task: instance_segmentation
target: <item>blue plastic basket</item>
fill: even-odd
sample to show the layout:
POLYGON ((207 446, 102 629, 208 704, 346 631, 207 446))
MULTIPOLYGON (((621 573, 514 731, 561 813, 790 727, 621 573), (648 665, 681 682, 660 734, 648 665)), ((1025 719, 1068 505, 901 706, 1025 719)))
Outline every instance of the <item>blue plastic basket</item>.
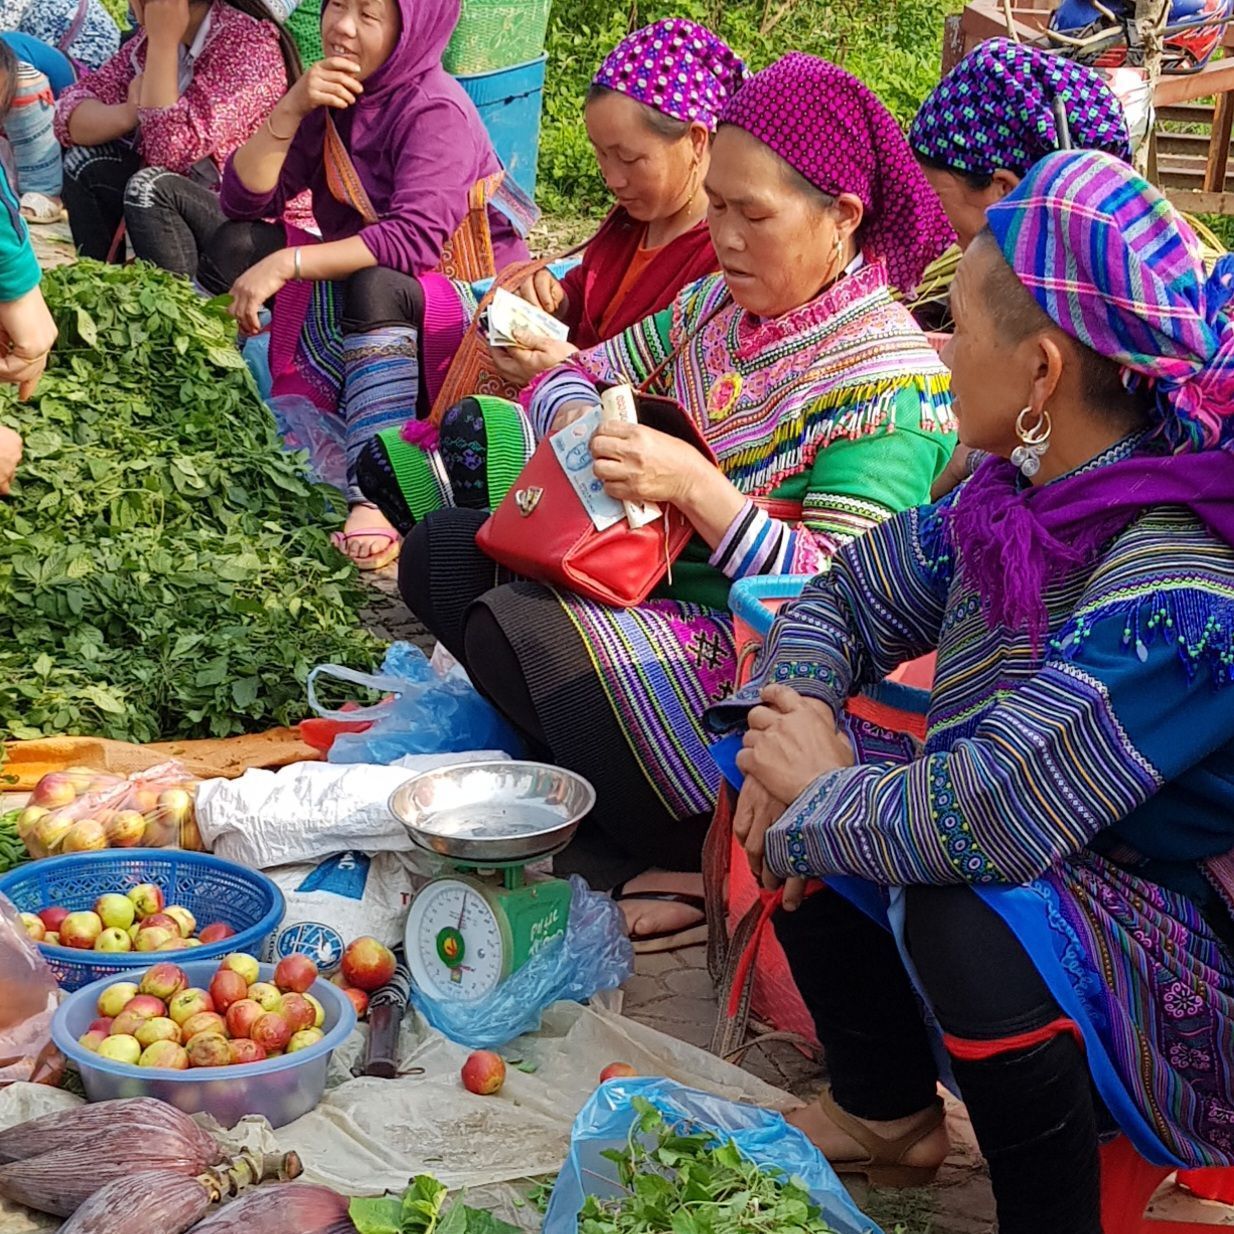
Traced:
POLYGON ((528 63, 484 73, 458 75, 457 80, 475 105, 486 127, 495 150, 504 167, 529 197, 534 197, 540 137, 541 111, 547 56, 541 55, 528 63))
MULTIPOLYGON (((267 876, 207 854, 171 849, 111 850, 58 856, 25 864, 0 879, 0 890, 22 913, 60 905, 70 911, 89 910, 101 894, 122 892, 147 881, 159 885, 168 905, 179 904, 193 913, 200 926, 223 921, 237 932, 221 942, 156 954, 178 963, 216 958, 238 951, 257 955, 283 918, 286 904, 279 888, 267 876)), ((153 963, 151 952, 100 952, 39 944, 39 949, 64 990, 74 990, 101 978, 144 970, 153 963)))

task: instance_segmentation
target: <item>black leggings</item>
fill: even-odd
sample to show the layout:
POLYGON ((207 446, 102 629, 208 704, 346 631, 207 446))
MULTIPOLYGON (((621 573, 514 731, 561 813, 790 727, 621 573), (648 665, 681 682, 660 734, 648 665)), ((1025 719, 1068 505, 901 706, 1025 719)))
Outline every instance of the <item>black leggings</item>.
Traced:
POLYGON ((475 533, 487 516, 482 510, 447 509, 433 513, 411 530, 400 557, 399 587, 406 604, 467 670, 474 684, 525 737, 534 755, 584 774, 596 788, 598 802, 570 846, 554 860, 558 874, 578 873, 594 887, 606 889, 653 866, 680 871, 698 870, 709 816, 675 821, 649 784, 629 746, 577 635, 555 599, 536 584, 516 581, 475 546, 475 533), (524 663, 494 609, 502 606, 474 602, 497 587, 518 590, 521 600, 536 605, 536 620, 553 629, 552 644, 578 660, 574 687, 584 699, 576 710, 577 724, 588 732, 587 748, 603 751, 602 757, 582 760, 553 745, 535 704, 524 663))
MULTIPOLYGON (((356 333, 386 326, 407 325, 421 328, 423 316, 423 294, 418 279, 386 267, 376 266, 358 271, 347 279, 341 322, 343 333, 356 333)), ((214 294, 225 292, 240 275, 266 257, 287 247, 286 233, 281 225, 264 222, 228 221, 215 232, 202 261, 201 282, 214 294)))
MULTIPOLYGON (((70 229, 77 251, 81 256, 101 261, 107 260, 125 214, 125 194, 129 179, 143 167, 140 154, 128 144, 117 141, 94 147, 72 147, 64 154, 62 198, 69 214, 70 229)), ((116 260, 123 262, 125 251, 122 243, 118 248, 116 260)))
MULTIPOLYGON (((1038 1043, 983 1059, 951 1056, 951 1064, 991 1174, 1001 1234, 1101 1234, 1098 1135, 1110 1122, 1093 1090, 1082 1047, 1069 1033, 1047 1031, 1063 1014, 1030 959, 1004 922, 968 886, 907 888, 905 942, 939 1022, 949 1036, 973 1043, 994 1042, 1046 1029, 1038 1043)), ((888 1122, 926 1109, 934 1097, 938 1074, 918 1000, 892 935, 833 890, 825 890, 810 897, 795 913, 778 912, 773 923, 826 1054, 833 1096, 841 1107, 859 1118, 888 1122)))

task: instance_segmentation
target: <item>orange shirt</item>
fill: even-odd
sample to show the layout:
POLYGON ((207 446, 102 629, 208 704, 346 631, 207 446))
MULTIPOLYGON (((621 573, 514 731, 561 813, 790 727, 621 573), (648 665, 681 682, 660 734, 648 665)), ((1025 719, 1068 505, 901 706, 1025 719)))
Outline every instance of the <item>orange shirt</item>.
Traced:
POLYGON ((601 337, 609 337, 609 326, 623 301, 661 251, 661 247, 649 249, 640 244, 613 296, 605 310, 599 324, 601 337))

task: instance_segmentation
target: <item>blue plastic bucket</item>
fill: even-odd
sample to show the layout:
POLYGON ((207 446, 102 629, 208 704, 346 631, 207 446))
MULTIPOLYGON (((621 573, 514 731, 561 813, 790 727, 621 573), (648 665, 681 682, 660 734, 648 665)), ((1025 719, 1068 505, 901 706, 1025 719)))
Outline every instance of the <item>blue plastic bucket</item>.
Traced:
POLYGON ((535 60, 508 68, 479 74, 460 75, 456 78, 475 105, 487 129, 499 158, 521 188, 530 196, 534 197, 539 146, 542 101, 547 55, 543 54, 535 60))

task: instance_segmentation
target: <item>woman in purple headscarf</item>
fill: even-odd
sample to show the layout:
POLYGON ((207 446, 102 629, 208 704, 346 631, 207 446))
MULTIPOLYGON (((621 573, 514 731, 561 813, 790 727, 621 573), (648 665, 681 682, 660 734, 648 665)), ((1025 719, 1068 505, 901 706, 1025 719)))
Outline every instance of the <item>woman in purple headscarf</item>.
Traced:
MULTIPOLYGON (((525 280, 518 294, 570 327, 567 341, 539 335, 524 340, 527 345, 492 349, 493 362, 513 389, 521 387, 576 352, 596 346, 668 306, 683 287, 719 268, 706 223, 705 178, 719 113, 746 77, 743 62, 716 34, 694 22, 673 17, 629 34, 602 62, 588 93, 583 115, 599 168, 617 203, 587 246, 581 262, 560 281, 544 268, 525 280)), ((446 410, 441 435, 450 445, 439 466, 430 466, 420 447, 424 435, 409 424, 406 436, 394 427, 375 434, 358 457, 357 472, 361 488, 401 530, 424 512, 424 479, 449 472, 456 497, 465 500, 464 489, 479 490, 487 504, 487 456, 503 448, 496 439, 509 432, 521 441, 523 433, 503 402, 479 397, 446 410)), ((471 287, 434 274, 421 279, 425 314, 419 323, 421 368, 388 369, 383 396, 397 412, 434 401, 477 306, 471 287)))
MULTIPOLYGON (((263 128, 233 156, 224 174, 220 201, 235 223, 220 230, 202 263, 200 279, 210 291, 232 291, 233 313, 244 333, 257 332, 261 307, 282 291, 303 282, 298 314, 283 314, 291 323, 272 343, 272 367, 284 381, 277 393, 301 393, 328 410, 338 404, 345 416, 350 467, 365 439, 385 424, 369 393, 384 368, 415 348, 396 328, 414 317, 419 276, 438 268, 468 219, 470 194, 484 184, 494 261, 501 265, 527 255, 508 181, 495 182, 502 169, 476 108, 440 62, 459 15, 459 0, 332 0, 322 11, 322 34, 326 58, 309 69, 272 112, 263 128), (283 227, 259 221, 278 216, 285 204, 307 187, 323 243, 290 243, 283 227), (278 363, 275 346, 288 354, 278 363)), ((353 506, 341 544, 372 566, 397 552, 396 534, 353 484, 349 494, 353 506)))
POLYGON ((751 684, 712 714, 716 725, 745 722, 736 767, 745 776, 733 824, 766 888, 784 888, 775 926, 827 1056, 830 1084, 818 1101, 789 1115, 843 1172, 902 1187, 928 1183, 949 1150, 936 1088, 941 1072, 916 992, 924 995, 992 1176, 1001 1234, 1101 1234, 1099 1135, 1117 1126, 1144 1158, 1172 1167, 1234 1166, 1234 431, 1234 258, 1206 277, 1195 235, 1158 192, 1124 163, 1099 152, 1049 154, 989 214, 989 228, 967 250, 953 284, 955 334, 947 349, 961 440, 992 456, 946 501, 899 515, 845 548, 775 623, 751 684), (843 719, 845 700, 898 665, 937 650, 926 747, 896 756, 843 719))

